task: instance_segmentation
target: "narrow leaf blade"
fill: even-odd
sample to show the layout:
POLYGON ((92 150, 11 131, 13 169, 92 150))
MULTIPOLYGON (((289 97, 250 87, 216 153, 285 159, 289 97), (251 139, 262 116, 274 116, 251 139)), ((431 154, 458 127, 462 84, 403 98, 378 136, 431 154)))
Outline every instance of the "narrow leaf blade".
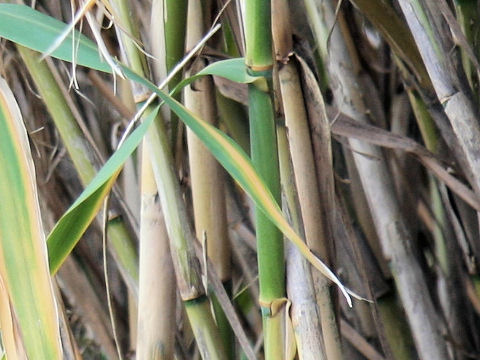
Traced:
MULTIPOLYGON (((329 268, 315 256, 284 218, 278 205, 261 178, 257 174, 248 158, 236 143, 227 136, 212 126, 197 118, 170 96, 164 93, 153 84, 123 65, 122 68, 126 77, 145 86, 159 96, 195 133, 224 167, 252 198, 259 207, 299 249, 302 253, 319 271, 338 285, 350 304, 351 300, 346 290, 338 279, 329 268)), ((215 63, 206 68, 199 74, 183 81, 180 86, 186 86, 200 76, 209 75, 222 76, 230 80, 245 83, 255 82, 256 78, 249 75, 242 59, 232 59, 215 63)), ((0 25, 0 36, 4 37, 41 52, 46 51, 66 25, 56 20, 47 20, 51 27, 45 37, 49 37, 49 41, 43 40, 41 45, 35 43, 30 35, 23 31, 18 37, 0 25)), ((78 47, 78 51, 75 61, 79 64, 110 73, 110 68, 99 60, 98 51, 96 59, 92 52, 92 48, 96 49, 95 45, 89 40, 83 37, 78 47), (80 54, 89 54, 81 58, 80 54)), ((0 5, 0 24, 5 17, 13 26, 18 27, 12 20, 15 16, 24 15, 27 22, 30 10, 13 8, 21 5, 12 5, 8 7, 0 5)), ((72 48, 65 40, 51 55, 67 61, 72 61, 74 53, 67 51, 72 48)), ((98 184, 91 187, 88 195, 81 196, 83 202, 90 196, 97 196, 99 200, 104 195, 98 184)), ((34 28, 43 29, 39 20, 49 17, 42 14, 32 15, 36 22, 30 22, 30 32, 36 32, 34 28)), ((49 238, 49 244, 59 242, 56 235, 53 231, 49 238)), ((69 211, 75 212, 74 208, 78 206, 78 201, 72 206, 69 211)), ((62 222, 71 215, 65 214, 60 221, 62 222)), ((58 231, 63 234, 62 226, 57 225, 58 231)), ((177 87, 175 92, 181 88, 177 87)), ((57 252, 54 257, 58 256, 57 252)))
MULTIPOLYGON (((3 327, 4 324, 18 324, 20 336, 28 358, 51 359, 60 359, 62 352, 60 343, 59 326, 51 280, 48 268, 45 237, 41 221, 35 178, 35 173, 26 132, 20 112, 13 95, 6 82, 0 77, 0 199, 0 275, 1 281, 7 292, 13 319, 1 319, 2 331, 12 326, 3 327)), ((7 347, 8 357, 15 358, 16 350, 7 347)), ((2 312, 3 316, 9 312, 2 312)))
MULTIPOLYGON (((0 4, 0 36, 31 49, 41 52, 46 51, 63 31, 67 25, 59 20, 35 10, 25 5, 13 4, 0 4)), ((77 63, 90 68, 105 72, 111 72, 111 68, 106 62, 101 59, 96 45, 86 37, 77 31, 66 37, 65 41, 50 55, 54 57, 71 62, 74 54, 77 63)))
POLYGON ((48 245, 50 266, 52 274, 56 272, 65 259, 69 254, 93 220, 101 207, 106 195, 109 193, 124 164, 127 159, 139 145, 149 126, 153 121, 159 110, 158 105, 144 121, 126 140, 123 144, 109 159, 91 182, 84 190, 77 199, 59 220, 50 234, 47 241, 48 245))

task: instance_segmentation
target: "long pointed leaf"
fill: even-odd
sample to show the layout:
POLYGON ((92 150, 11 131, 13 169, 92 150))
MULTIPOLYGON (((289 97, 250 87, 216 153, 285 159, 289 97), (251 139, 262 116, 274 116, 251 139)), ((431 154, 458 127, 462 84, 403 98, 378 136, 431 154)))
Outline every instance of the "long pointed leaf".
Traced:
POLYGON ((91 182, 61 218, 53 229, 48 237, 48 244, 50 265, 52 274, 54 274, 74 247, 86 229, 93 220, 101 207, 105 197, 110 191, 124 164, 127 159, 139 145, 148 128, 159 111, 159 107, 156 107, 140 126, 129 136, 123 144, 109 159, 91 182))
MULTIPOLYGON (((54 18, 39 12, 25 5, 11 4, 0 4, 0 36, 31 49, 41 52, 46 51, 55 41, 65 28, 66 24, 54 18)), ((73 39, 72 34, 68 35, 63 43, 50 54, 53 57, 71 62, 74 53, 77 63, 87 67, 106 72, 111 72, 110 66, 100 58, 99 52, 95 44, 79 32, 75 30, 73 39)))
MULTIPOLYGON (((259 207, 299 249, 306 258, 323 274, 339 286, 350 305, 351 301, 347 291, 329 268, 315 256, 284 218, 280 209, 272 195, 256 172, 247 156, 236 143, 223 133, 195 116, 170 96, 164 93, 153 84, 122 65, 126 77, 145 86, 158 95, 195 133, 224 167, 252 198, 259 207)), ((22 31, 20 35, 0 25, 0 36, 4 37, 41 52, 45 51, 49 46, 63 30, 66 25, 57 21, 48 20, 49 30, 45 37, 50 37, 50 41, 42 40, 41 44, 36 43, 34 33, 45 29, 40 23, 42 19, 51 18, 46 15, 37 13, 29 24, 29 32, 22 31)), ((196 76, 208 75, 216 75, 225 77, 234 81, 246 83, 252 82, 257 79, 247 74, 246 67, 238 59, 234 59, 215 63, 206 68, 196 76)), ((112 72, 110 68, 103 63, 96 52, 91 51, 96 48, 92 42, 82 36, 75 63, 108 72, 112 72)), ((10 26, 19 27, 14 21, 22 16, 22 21, 29 22, 28 16, 33 10, 27 10, 21 5, 12 5, 0 4, 0 24, 5 20, 9 21, 10 26)), ((79 204, 89 203, 88 196, 95 196, 99 199, 106 194, 107 189, 102 187, 109 182, 108 176, 115 176, 115 171, 105 170, 103 175, 104 181, 98 183, 94 181, 96 185, 89 186, 89 195, 81 195, 82 202, 77 201, 68 211, 74 213, 79 204)), ((67 61, 72 61, 71 45, 66 41, 59 46, 51 55, 67 61)), ((68 230, 68 223, 73 224, 72 219, 64 215, 56 227, 61 234, 68 230)), ((49 244, 63 247, 57 243, 62 241, 61 237, 52 232, 49 238, 49 244)), ((56 250, 52 257, 56 262, 54 269, 61 264, 62 259, 55 259, 59 256, 56 250)), ((197 77, 193 77, 182 82, 182 87, 194 81, 197 77)), ((71 243, 75 243, 79 239, 74 239, 71 243)), ((85 221, 84 226, 89 226, 85 221)))
MULTIPOLYGON (((13 359, 18 357, 17 348, 24 347, 29 359, 60 359, 62 352, 60 342, 59 326, 51 280, 48 268, 45 237, 41 221, 36 185, 35 171, 26 132, 18 106, 5 80, 0 78, 0 230, 0 280, 7 292, 3 299, 8 298, 11 304, 2 304, 3 307, 10 306, 12 319, 0 318, 3 332, 12 327, 7 325, 18 323, 22 345, 18 343, 15 349, 7 348, 7 355, 13 359)), ((2 312, 2 316, 8 316, 8 312, 2 312)), ((13 335, 1 334, 7 338, 13 335)))

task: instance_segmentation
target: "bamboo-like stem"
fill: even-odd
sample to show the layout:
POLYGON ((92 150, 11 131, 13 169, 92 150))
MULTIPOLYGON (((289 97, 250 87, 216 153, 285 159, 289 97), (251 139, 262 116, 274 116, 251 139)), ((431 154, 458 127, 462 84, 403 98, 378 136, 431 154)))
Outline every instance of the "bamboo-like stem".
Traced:
MULTIPOLYGON (((202 300, 205 296, 205 291, 201 280, 200 267, 193 248, 195 239, 188 221, 187 213, 176 174, 171 148, 171 143, 168 139, 162 118, 158 115, 154 122, 147 132, 145 139, 145 150, 150 158, 159 198, 163 212, 170 245, 170 249, 177 282, 177 286, 182 300, 188 308, 187 314, 197 339, 197 344, 202 355, 206 359, 225 359, 225 354, 218 330, 207 305, 202 300), (200 319, 204 323, 197 323, 200 319)), ((132 84, 134 97, 138 99, 144 95, 144 88, 132 84)), ((131 16, 122 19, 123 25, 131 29, 136 28, 131 16)), ((127 59, 143 56, 138 49, 132 48, 136 55, 124 54, 127 59)), ((148 73, 141 67, 132 69, 145 77, 148 73)), ((154 110, 150 105, 142 116, 144 117, 154 110)), ((111 5, 118 6, 125 0, 114 0, 111 5)), ((132 40, 123 37, 122 41, 127 42, 132 40)))
MULTIPOLYGON (((224 185, 224 171, 213 156, 192 131, 188 128, 187 133, 190 173, 195 227, 197 240, 206 240, 206 251, 221 281, 227 285, 231 280, 231 266, 230 243, 228 234, 224 185)), ((212 78, 204 77, 184 89, 184 101, 186 107, 205 121, 211 124, 216 124, 215 93, 212 78)), ((189 1, 186 45, 187 49, 193 48, 202 38, 204 31, 204 22, 202 14, 208 9, 202 9, 202 3, 198 0, 189 1)), ((223 339, 229 358, 234 358, 233 334, 225 315, 216 300, 214 295, 212 301, 216 321, 223 339)), ((187 76, 201 70, 205 65, 203 59, 197 59, 192 69, 188 71, 187 76)))
POLYGON ((75 121, 75 119, 63 96, 62 92, 53 75, 44 61, 38 63, 38 53, 18 45, 17 48, 34 82, 41 97, 53 119, 66 148, 78 173, 80 180, 84 186, 88 184, 95 175, 96 171, 97 160, 88 142, 83 135, 81 130, 75 121))
MULTIPOLYGON (((98 162, 93 150, 77 124, 64 96, 49 68, 44 62, 38 62, 37 58, 38 54, 28 49, 18 46, 19 52, 36 85, 39 92, 58 130, 67 150, 78 173, 81 182, 84 186, 88 185, 95 175, 98 162)), ((137 296, 138 294, 138 270, 136 265, 138 257, 131 238, 123 221, 119 216, 116 220, 116 224, 120 231, 115 231, 111 233, 112 254, 118 265, 123 278, 130 290, 137 296)))
POLYGON ((206 296, 202 296, 195 299, 185 302, 185 309, 193 331, 202 359, 216 359, 220 360, 229 359, 226 355, 227 354, 223 347, 223 344, 218 334, 216 337, 212 336, 208 329, 216 329, 217 326, 210 312, 210 304, 206 296), (204 342, 201 345, 200 342, 204 342))
MULTIPOLYGON (((292 38, 288 14, 288 3, 283 0, 274 0, 272 8, 274 17, 273 22, 273 34, 276 59, 287 64, 279 64, 278 74, 286 125, 288 129, 289 143, 298 198, 305 235, 307 245, 327 264, 331 264, 331 260, 333 256, 333 248, 331 232, 329 226, 329 219, 324 215, 333 213, 334 197, 332 162, 330 145, 327 141, 323 150, 327 162, 319 165, 326 165, 321 169, 325 182, 322 186, 323 192, 323 200, 320 196, 320 187, 318 183, 314 165, 313 151, 305 104, 303 100, 299 76, 293 59, 289 59, 289 54, 293 51, 292 38), (322 213, 319 204, 323 204, 326 210, 322 213)), ((330 292, 330 288, 325 278, 315 271, 314 276, 317 287, 317 295, 325 350, 327 359, 342 359, 340 336, 335 317, 334 304, 330 292)))
MULTIPOLYGON (((308 263, 294 246, 290 245, 287 248, 287 292, 289 300, 292 302, 291 315, 291 319, 296 340, 299 358, 303 360, 312 359, 328 359, 323 344, 322 326, 320 320, 321 318, 315 295, 315 289, 310 267, 308 263)), ((289 146, 285 127, 279 126, 277 131, 281 177, 282 191, 285 195, 285 204, 288 211, 286 211, 291 219, 293 226, 298 233, 302 234, 302 220, 299 209, 293 170, 289 153, 289 146)))
POLYGON ((273 63, 272 50, 271 25, 271 15, 270 0, 248 0, 245 4, 245 22, 246 44, 246 64, 252 72, 259 72, 266 71, 267 73, 272 70, 273 63))
MULTIPOLYGON (((280 197, 280 187, 275 122, 270 90, 270 86, 273 63, 272 50, 270 0, 248 0, 246 4, 246 64, 250 72, 262 77, 248 87, 249 95, 249 109, 251 152, 252 161, 257 172, 264 180, 278 202, 280 197)), ((285 288, 283 242, 281 234, 274 224, 262 213, 260 209, 256 209, 257 254, 259 267, 260 303, 264 320, 264 337, 265 359, 283 359, 283 334, 279 316, 273 316, 272 307, 274 301, 285 296, 285 288)))
MULTIPOLYGON (((264 319, 265 353, 265 359, 278 359, 283 348, 278 344, 282 342, 281 327, 277 319, 273 317, 270 308, 274 300, 285 296, 283 246, 282 237, 275 225, 257 208, 255 216, 256 221, 257 253, 259 269, 260 302, 264 319), (276 321, 277 325, 273 325, 276 321)), ((255 85, 250 85, 249 90, 251 146, 252 161, 259 175, 263 177, 270 188, 271 193, 276 194, 277 202, 279 199, 279 176, 275 129, 271 100, 269 94, 260 89, 255 85)))
MULTIPOLYGON (((212 261, 221 280, 225 281, 230 279, 230 247, 228 239, 226 217, 226 210, 223 180, 223 172, 219 164, 200 140, 192 131, 187 130, 189 153, 189 160, 191 176, 193 205, 194 209, 196 233, 197 239, 201 240, 206 234, 207 246, 207 254, 212 261)), ((205 77, 186 87, 184 93, 186 107, 205 121, 214 124, 216 120, 215 97, 212 80, 205 77)), ((199 1, 191 1, 189 5, 189 14, 187 47, 193 47, 201 38, 203 34, 202 9, 199 1), (194 25, 198 26, 200 22, 197 32, 194 25)), ((198 72, 204 66, 202 59, 197 59, 198 68, 191 72, 198 72)))
MULTIPOLYGON (((155 59, 152 64, 154 79, 157 84, 168 76, 167 75, 183 57, 186 31, 187 7, 187 0, 153 0, 152 5, 150 35, 152 47, 152 53, 155 59)), ((176 143, 178 120, 174 114, 165 107, 162 111, 163 119, 169 127, 171 137, 172 145, 176 143)), ((181 80, 182 76, 181 71, 171 79, 165 90, 173 89, 181 80)), ((180 94, 176 94, 176 99, 180 100, 180 94)))
MULTIPOLYGON (((409 321, 419 354, 422 359, 448 359, 445 343, 441 336, 438 320, 435 316, 432 302, 424 276, 419 265, 414 256, 412 240, 405 223, 397 200, 393 191, 393 183, 384 159, 383 155, 378 148, 353 139, 349 139, 349 145, 354 151, 353 156, 362 183, 385 256, 390 262, 393 276, 409 321), (369 154, 372 158, 362 155, 369 154)), ((350 53, 340 32, 339 26, 333 29, 330 45, 329 72, 337 77, 338 84, 334 88, 334 94, 338 107, 344 112, 363 122, 367 122, 365 107, 358 85, 357 75, 350 58, 357 55, 350 53)), ((330 1, 322 1, 323 16, 327 26, 332 27, 335 21, 333 6, 330 1)), ((346 20, 339 19, 340 24, 346 20)), ((346 33, 346 28, 342 27, 343 32, 346 33)))
POLYGON ((443 45, 440 36, 449 39, 451 34, 441 33, 434 21, 429 21, 429 13, 433 11, 432 15, 441 18, 437 5, 429 1, 407 0, 400 0, 399 3, 414 37, 438 98, 443 107, 466 158, 473 176, 472 186, 476 192, 480 194, 480 158, 477 153, 480 145, 480 126, 477 120, 477 110, 467 94, 458 88, 459 75, 451 71, 452 67, 448 65, 449 61, 444 55, 447 50, 442 48, 443 45))
POLYGON ((173 359, 174 338, 175 318, 175 278, 171 276, 171 270, 173 266, 170 254, 166 229, 158 197, 157 187, 154 178, 148 151, 142 151, 142 182, 141 191, 142 205, 141 210, 139 266, 140 277, 139 282, 137 353, 137 359, 173 359))
POLYGON ((192 231, 187 221, 187 214, 173 166, 173 159, 170 152, 170 146, 161 122, 157 121, 147 133, 146 138, 148 151, 152 159, 152 165, 159 193, 168 233, 170 240, 170 245, 177 281, 177 285, 182 299, 189 308, 187 312, 201 353, 205 355, 204 359, 225 359, 225 354, 219 333, 209 309, 202 300, 205 295, 200 275, 200 269, 198 261, 194 253, 193 242, 196 241, 192 231), (196 319, 208 318, 210 315, 211 319, 203 324, 195 323, 196 319), (200 318, 197 311, 207 311, 208 315, 204 314, 200 318), (195 318, 190 318, 191 314, 195 318))
POLYGON ((327 41, 319 41, 319 39, 327 39, 330 29, 328 29, 325 23, 321 21, 317 21, 312 14, 318 13, 320 4, 317 0, 304 0, 305 7, 306 9, 306 13, 310 15, 308 18, 309 24, 312 30, 312 32, 316 40, 317 46, 319 47, 320 57, 324 62, 328 57, 327 41))

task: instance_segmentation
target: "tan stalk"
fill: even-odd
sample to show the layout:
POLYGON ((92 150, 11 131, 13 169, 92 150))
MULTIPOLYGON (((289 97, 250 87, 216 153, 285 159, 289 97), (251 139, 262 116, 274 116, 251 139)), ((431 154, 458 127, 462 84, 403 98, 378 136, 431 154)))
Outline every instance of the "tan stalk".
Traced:
MULTIPOLYGON (((188 220, 187 212, 174 166, 172 151, 162 117, 158 115, 146 134, 144 150, 149 155, 158 192, 156 194, 159 198, 163 212, 170 245, 170 249, 177 282, 177 287, 184 305, 202 357, 210 359, 224 359, 224 349, 219 337, 219 333, 210 311, 202 282, 200 267, 193 248, 195 239, 188 220)), ((114 0, 112 4, 122 16, 122 25, 132 34, 137 33, 138 26, 131 12, 130 4, 125 0, 114 0)), ((134 71, 143 76, 149 78, 148 71, 144 68, 145 60, 144 56, 137 48, 123 45, 123 49, 131 49, 124 55, 134 71)), ((133 96, 140 107, 148 95, 143 87, 132 83, 133 96)), ((154 110, 154 106, 150 105, 142 116, 147 116, 154 110)), ((131 43, 131 39, 125 36, 120 36, 119 41, 131 43)))
MULTIPOLYGON (((439 322, 435 315, 433 305, 424 275, 414 255, 412 239, 408 231, 393 190, 393 183, 382 153, 378 148, 354 139, 349 139, 349 145, 353 151, 353 156, 367 199, 384 253, 391 265, 392 273, 408 318, 419 354, 422 359, 448 359, 445 343, 441 335, 439 322), (370 154, 369 158, 362 154, 370 154)), ((357 55, 350 53, 345 43, 342 33, 348 37, 347 28, 336 26, 333 31, 330 43, 329 70, 331 77, 335 80, 333 88, 336 102, 340 110, 361 122, 368 122, 363 96, 358 86, 359 82, 351 58, 357 55)), ((335 22, 334 7, 330 1, 321 1, 324 20, 328 27, 332 28, 335 22)), ((339 23, 345 22, 344 18, 339 23)))
POLYGON ((137 300, 131 292, 129 292, 127 297, 128 315, 128 353, 136 353, 138 328, 137 324, 138 320, 138 313, 137 300))
MULTIPOLYGON (((226 281, 230 279, 230 248, 227 230, 225 198, 223 180, 223 171, 215 159, 192 131, 188 129, 187 133, 194 213, 197 240, 201 240, 206 235, 208 255, 214 265, 221 280, 226 281)), ((207 122, 216 124, 215 93, 212 81, 209 77, 205 77, 185 88, 184 95, 185 106, 194 113, 207 122)), ((203 33, 202 8, 199 0, 189 1, 189 12, 186 48, 192 48, 202 37, 203 33)), ((195 62, 199 65, 190 72, 197 73, 204 65, 203 60, 199 58, 195 62)))
MULTIPOLYGON (((122 187, 124 195, 124 199, 134 218, 137 225, 139 223, 141 204, 141 197, 138 196, 139 191, 139 177, 137 171, 137 164, 140 162, 136 154, 126 161, 120 177, 122 187)), ((88 75, 100 91, 116 108, 125 120, 130 119, 134 116, 135 110, 135 106, 129 82, 123 79, 119 79, 119 97, 115 96, 111 88, 101 81, 97 73, 91 70, 88 75)), ((136 354, 137 339, 138 331, 137 327, 138 319, 138 298, 130 289, 127 297, 128 307, 129 350, 136 354)))
MULTIPOLYGON (((142 256, 139 260, 139 288, 137 330, 137 343, 136 348, 139 358, 146 359, 173 359, 173 353, 175 318, 175 281, 172 275, 173 267, 168 245, 169 239, 161 210, 157 187, 150 162, 152 161, 144 144, 141 165, 141 207, 140 230, 140 252, 142 256)), ((122 54, 133 69, 141 74, 147 73, 145 58, 133 44, 129 36, 138 34, 134 19, 131 18, 131 10, 127 1, 116 1, 112 3, 120 15, 122 23, 122 28, 129 32, 128 34, 117 32, 124 50, 122 54)), ((138 87, 133 86, 132 94, 136 102, 140 100, 134 97, 143 95, 138 87)))
MULTIPOLYGON (((279 65, 278 74, 286 125, 288 130, 289 143, 297 192, 305 234, 307 244, 327 265, 332 263, 333 247, 331 233, 326 215, 328 212, 333 213, 334 200, 333 202, 334 187, 330 144, 326 143, 323 150, 330 163, 317 165, 327 165, 320 170, 324 173, 322 188, 324 191, 322 200, 320 195, 314 162, 309 126, 298 73, 295 63, 289 56, 293 49, 287 1, 281 0, 274 0, 272 4, 273 14, 272 19, 274 44, 277 60, 286 63, 279 65), (321 205, 328 209, 322 214, 321 205)), ((341 359, 342 355, 339 331, 337 325, 333 301, 327 279, 314 271, 323 337, 327 359, 341 359)))
MULTIPOLYGON (((231 257, 230 244, 227 223, 224 184, 224 173, 222 168, 196 135, 188 128, 187 134, 190 174, 196 236, 197 240, 205 241, 207 255, 212 262, 221 281, 229 287, 231 279, 231 257)), ((205 121, 211 124, 216 124, 215 92, 212 79, 208 77, 203 77, 191 85, 186 87, 184 91, 184 102, 186 107, 205 121)), ((204 20, 202 14, 208 9, 203 9, 201 1, 197 0, 190 0, 188 7, 187 33, 186 46, 187 50, 191 49, 202 39, 204 31, 204 20)), ((233 336, 224 314, 213 297, 213 305, 216 321, 223 338, 225 346, 230 356, 234 356, 232 344, 233 336)), ((204 59, 197 58, 187 75, 197 73, 205 66, 204 59)))
MULTIPOLYGON (((299 357, 302 360, 327 359, 327 355, 324 350, 321 317, 315 294, 315 289, 310 266, 306 260, 294 246, 290 245, 287 248, 287 294, 289 299, 292 303, 290 316, 296 340, 296 344, 299 357)), ((303 233, 301 214, 300 214, 292 164, 290 156, 286 128, 279 126, 277 130, 279 157, 282 185, 282 190, 289 216, 294 228, 301 234, 303 233)), ((329 290, 325 286, 322 290, 329 290)))
POLYGON ((139 265, 140 276, 139 281, 137 353, 137 358, 157 360, 162 359, 173 359, 173 350, 175 330, 175 279, 170 272, 173 268, 165 225, 151 165, 151 161, 147 151, 142 151, 142 162, 141 211, 139 265))

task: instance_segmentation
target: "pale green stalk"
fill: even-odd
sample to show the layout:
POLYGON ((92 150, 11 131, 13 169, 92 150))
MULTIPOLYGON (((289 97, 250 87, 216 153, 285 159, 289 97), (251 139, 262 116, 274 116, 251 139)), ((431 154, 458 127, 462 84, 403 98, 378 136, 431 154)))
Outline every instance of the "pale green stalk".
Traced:
MULTIPOLYGON (((152 47, 152 53, 155 58, 153 62, 153 73, 156 83, 164 80, 167 75, 183 57, 185 50, 186 21, 187 17, 187 0, 152 0, 150 36, 152 47)), ((180 139, 177 139, 178 129, 178 119, 166 106, 162 111, 163 117, 170 131, 171 140, 174 147, 180 139)), ((182 77, 181 71, 171 79, 165 90, 171 90, 181 81, 182 77)), ((179 93, 174 97, 179 101, 181 93, 179 93)))

